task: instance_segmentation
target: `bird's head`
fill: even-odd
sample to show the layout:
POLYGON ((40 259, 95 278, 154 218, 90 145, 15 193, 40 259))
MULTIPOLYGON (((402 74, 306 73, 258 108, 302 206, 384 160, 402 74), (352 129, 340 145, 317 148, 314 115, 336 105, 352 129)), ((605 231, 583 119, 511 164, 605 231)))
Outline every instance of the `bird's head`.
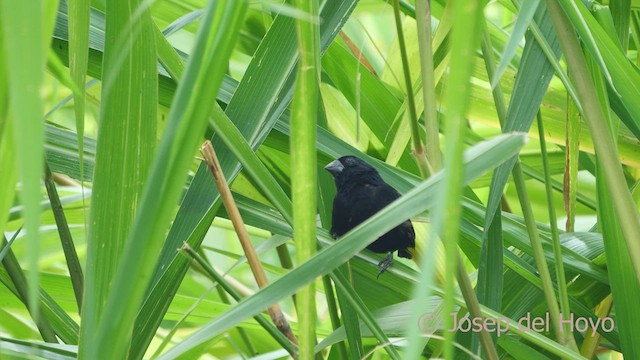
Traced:
POLYGON ((337 188, 340 189, 347 185, 353 186, 366 183, 376 185, 383 181, 376 169, 362 160, 354 156, 343 156, 325 166, 325 169, 331 173, 336 183, 337 188))

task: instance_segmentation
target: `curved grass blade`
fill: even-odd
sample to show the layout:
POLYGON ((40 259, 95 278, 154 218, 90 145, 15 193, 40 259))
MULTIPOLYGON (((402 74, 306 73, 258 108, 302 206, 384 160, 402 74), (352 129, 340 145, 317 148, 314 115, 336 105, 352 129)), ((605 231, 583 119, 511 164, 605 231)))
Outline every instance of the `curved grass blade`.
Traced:
POLYGON ((210 108, 200 105, 213 102, 223 78, 223 72, 239 29, 246 7, 246 2, 224 1, 210 1, 207 10, 207 14, 199 31, 197 45, 185 72, 185 76, 178 89, 151 173, 140 202, 140 211, 133 222, 124 253, 107 299, 103 319, 91 339, 111 338, 110 342, 88 340, 86 357, 126 358, 136 315, 147 288, 138 284, 147 284, 151 277, 170 217, 181 192, 191 158, 205 127, 210 108), (133 273, 139 276, 137 282, 131 282, 128 276, 133 273), (129 303, 121 303, 124 296, 129 303))
POLYGON ((532 20, 540 1, 540 0, 526 0, 522 2, 514 27, 514 28, 509 37, 509 41, 505 47, 504 51, 497 68, 491 80, 491 88, 494 88, 515 55, 517 48, 529 25, 532 20))
MULTIPOLYGON (((26 266, 30 269, 28 275, 29 280, 28 301, 37 322, 38 292, 39 231, 40 217, 39 205, 40 199, 40 182, 43 170, 43 150, 44 136, 42 117, 44 113, 40 87, 43 83, 46 60, 48 35, 46 5, 42 2, 23 1, 17 2, 2 0, 0 4, 0 35, 3 48, 0 48, 0 54, 5 60, 8 79, 6 83, 8 100, 11 116, 17 168, 22 187, 20 199, 25 208, 25 223, 26 239, 30 249, 26 266)), ((57 2, 50 2, 49 7, 57 2)), ((0 114, 4 118, 6 114, 0 114)))
MULTIPOLYGON (((362 250, 371 242, 407 218, 417 215, 433 206, 439 190, 438 186, 443 180, 443 173, 439 172, 428 180, 421 183, 388 206, 349 232, 339 241, 323 250, 306 262, 245 300, 215 320, 209 323, 163 355, 160 359, 171 359, 231 328, 244 319, 261 311, 266 306, 294 293, 297 289, 318 277, 330 272, 362 250)), ((475 146, 466 153, 464 181, 468 182, 479 175, 514 155, 525 142, 527 138, 521 134, 501 136, 475 146)))
MULTIPOLYGON (((114 279, 123 254, 142 192, 150 167, 156 140, 157 72, 155 43, 149 39, 150 14, 143 9, 142 16, 135 16, 143 1, 139 0, 133 2, 118 0, 109 2, 106 15, 109 28, 105 35, 105 48, 102 72, 102 86, 99 129, 96 153, 96 162, 92 192, 92 204, 90 213, 86 268, 85 296, 83 302, 81 336, 79 358, 95 358, 95 351, 101 342, 96 337, 101 323, 110 318, 104 317, 108 299, 115 286, 114 279)), ((119 338, 125 337, 127 332, 118 332, 119 338)))
MULTIPOLYGON (((254 150, 259 147, 285 109, 291 99, 293 88, 292 72, 297 58, 295 32, 292 19, 281 16, 277 16, 257 51, 241 82, 231 96, 222 100, 228 102, 225 112, 254 150)), ((192 237, 197 228, 208 226, 216 214, 220 204, 218 194, 206 168, 202 166, 196 173, 173 223, 156 269, 153 282, 148 291, 147 298, 138 316, 136 331, 137 336, 133 341, 131 350, 135 358, 142 357, 172 299, 188 269, 188 261, 183 257, 177 256, 175 249, 187 238, 191 247, 197 248, 201 242, 206 231, 202 232, 198 231, 199 236, 192 237)), ((325 50, 349 16, 356 4, 356 0, 328 1, 321 10, 322 19, 320 40, 321 50, 325 50)), ((212 140, 214 147, 219 150, 221 167, 231 183, 241 170, 238 161, 220 138, 215 135, 212 140)))

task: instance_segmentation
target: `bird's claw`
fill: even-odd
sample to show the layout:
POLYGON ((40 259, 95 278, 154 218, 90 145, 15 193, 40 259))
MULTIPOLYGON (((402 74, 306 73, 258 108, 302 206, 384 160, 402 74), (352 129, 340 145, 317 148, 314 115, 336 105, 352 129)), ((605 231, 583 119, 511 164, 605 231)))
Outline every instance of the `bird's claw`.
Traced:
POLYGON ((377 275, 377 279, 379 279, 380 274, 381 275, 392 265, 393 261, 393 253, 388 253, 390 254, 378 263, 379 271, 377 275))

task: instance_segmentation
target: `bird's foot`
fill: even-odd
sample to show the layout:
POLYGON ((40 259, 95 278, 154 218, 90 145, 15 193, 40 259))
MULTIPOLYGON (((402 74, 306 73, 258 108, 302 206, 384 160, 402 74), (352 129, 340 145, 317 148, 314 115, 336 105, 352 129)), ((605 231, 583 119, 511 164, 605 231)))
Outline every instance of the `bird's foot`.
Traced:
POLYGON ((393 254, 394 253, 390 252, 387 257, 386 257, 381 261, 378 263, 379 271, 377 275, 377 279, 379 279, 379 276, 385 272, 387 268, 388 268, 392 265, 393 261, 393 254))

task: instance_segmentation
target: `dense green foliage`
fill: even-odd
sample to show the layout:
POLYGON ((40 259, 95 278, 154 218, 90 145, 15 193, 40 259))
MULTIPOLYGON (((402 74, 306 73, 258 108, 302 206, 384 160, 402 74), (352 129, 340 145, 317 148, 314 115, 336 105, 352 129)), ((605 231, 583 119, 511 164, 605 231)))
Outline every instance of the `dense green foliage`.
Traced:
POLYGON ((300 0, 296 1, 190 0, 92 0, 28 1, 0 0, 0 233, 0 358, 90 359, 298 357, 305 358, 486 358, 640 358, 640 312, 636 311, 640 292, 640 223, 637 184, 640 173, 640 2, 633 0, 588 1, 560 0, 410 0, 300 0), (324 165, 348 153, 366 160, 403 196, 337 241, 329 235, 334 184, 324 165), (210 138, 259 258, 257 263, 245 257, 229 213, 197 149, 210 138), (408 218, 413 221, 417 248, 413 260, 399 259, 377 280, 377 263, 385 256, 365 250, 367 245, 408 218), (292 331, 282 332, 271 322, 278 304, 292 331), (255 280, 255 266, 263 266, 270 284, 260 289, 255 280))

